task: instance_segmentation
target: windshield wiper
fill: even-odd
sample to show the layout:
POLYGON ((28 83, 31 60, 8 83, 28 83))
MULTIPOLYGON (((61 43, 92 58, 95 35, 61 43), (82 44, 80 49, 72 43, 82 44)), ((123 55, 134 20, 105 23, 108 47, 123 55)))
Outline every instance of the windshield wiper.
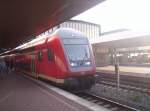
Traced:
POLYGON ((84 65, 83 64, 86 58, 88 58, 88 55, 86 50, 84 50, 85 52, 84 56, 81 61, 80 64, 80 65, 84 65))

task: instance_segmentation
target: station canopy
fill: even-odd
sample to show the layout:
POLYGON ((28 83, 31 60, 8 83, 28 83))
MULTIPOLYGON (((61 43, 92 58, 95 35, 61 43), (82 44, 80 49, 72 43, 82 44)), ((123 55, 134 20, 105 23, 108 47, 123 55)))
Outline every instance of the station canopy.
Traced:
POLYGON ((1 14, 0 19, 0 48, 13 48, 20 44, 24 40, 26 40, 32 37, 36 36, 54 26, 69 19, 74 16, 86 10, 103 1, 105 0, 1 0, 0 3, 0 9, 1 7, 0 14, 1 14))
POLYGON ((150 46, 150 33, 149 31, 131 30, 127 30, 125 31, 124 31, 116 33, 107 34, 103 35, 96 39, 94 39, 90 41, 92 44, 92 45, 102 48, 126 48, 137 47, 150 46))

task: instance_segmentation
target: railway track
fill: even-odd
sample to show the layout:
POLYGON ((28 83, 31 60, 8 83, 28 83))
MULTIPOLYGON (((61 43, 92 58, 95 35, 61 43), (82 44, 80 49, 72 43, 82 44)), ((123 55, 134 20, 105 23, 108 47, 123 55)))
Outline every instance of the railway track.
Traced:
MULTIPOLYGON (((138 92, 150 94, 150 89, 147 89, 133 86, 121 84, 120 87, 120 88, 128 90, 137 91, 138 92)), ((101 84, 114 87, 117 87, 117 83, 115 82, 104 81, 100 81, 97 83, 101 84)))
MULTIPOLYGON (((120 85, 122 88, 126 88, 130 89, 144 92, 149 93, 150 93, 150 84, 149 86, 150 82, 150 79, 148 78, 143 78, 135 77, 124 75, 120 75, 120 85)), ((115 74, 109 74, 105 73, 107 74, 103 73, 97 73, 97 75, 96 82, 99 83, 104 83, 104 82, 109 84, 110 82, 112 86, 116 86, 117 82, 117 78, 115 74)))
POLYGON ((87 100, 98 105, 100 105, 110 110, 111 111, 139 111, 135 109, 125 105, 121 104, 105 98, 97 96, 92 93, 86 92, 79 92, 81 93, 76 93, 77 96, 82 97, 82 98, 87 100))
MULTIPOLYGON (((81 92, 70 92, 69 90, 69 92, 74 94, 78 96, 91 102, 104 107, 110 110, 111 111, 140 111, 138 110, 133 108, 126 105, 121 104, 117 102, 104 98, 96 95, 88 91, 84 92, 83 91, 81 92)), ((48 82, 44 81, 46 84, 50 84, 48 82)), ((52 85, 56 86, 53 84, 52 84, 52 85)))

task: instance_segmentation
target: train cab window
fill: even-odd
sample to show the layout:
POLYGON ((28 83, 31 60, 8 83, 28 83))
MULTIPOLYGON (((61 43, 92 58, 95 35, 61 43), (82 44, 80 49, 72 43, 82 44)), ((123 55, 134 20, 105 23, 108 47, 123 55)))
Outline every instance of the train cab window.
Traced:
POLYGON ((48 60, 51 61, 54 59, 54 54, 52 50, 50 49, 49 48, 47 52, 48 54, 48 60))
POLYGON ((38 53, 38 60, 41 61, 42 59, 42 55, 43 57, 42 52, 42 51, 41 49, 38 53))

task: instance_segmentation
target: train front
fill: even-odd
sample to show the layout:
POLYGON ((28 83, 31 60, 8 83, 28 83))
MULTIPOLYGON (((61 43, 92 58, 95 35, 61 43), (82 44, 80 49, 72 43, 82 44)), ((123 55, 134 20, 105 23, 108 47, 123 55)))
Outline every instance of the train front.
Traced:
POLYGON ((82 89, 86 89, 91 87, 95 82, 95 78, 96 68, 93 53, 92 49, 87 37, 81 33, 77 31, 73 30, 63 30, 63 34, 61 34, 62 43, 63 45, 66 58, 68 66, 68 76, 65 80, 66 87, 67 86, 71 87, 75 88, 74 87, 82 89))

